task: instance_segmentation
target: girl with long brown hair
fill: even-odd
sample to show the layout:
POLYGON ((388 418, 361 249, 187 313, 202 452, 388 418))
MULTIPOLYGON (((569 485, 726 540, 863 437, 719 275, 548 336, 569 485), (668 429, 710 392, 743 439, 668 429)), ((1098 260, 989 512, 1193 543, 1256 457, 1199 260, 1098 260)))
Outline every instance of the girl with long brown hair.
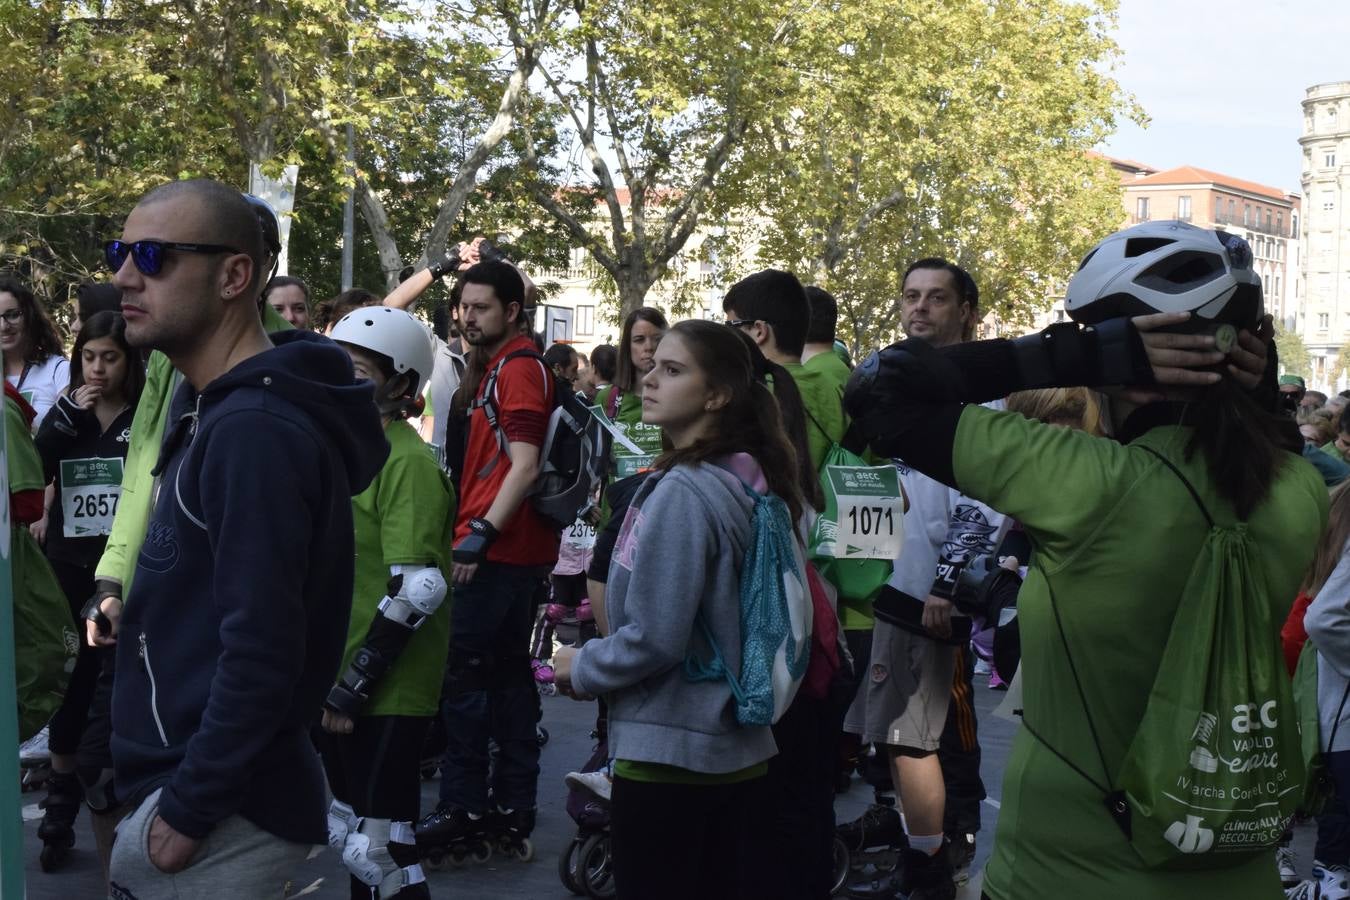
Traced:
POLYGON ((740 573, 752 535, 753 500, 745 487, 782 498, 795 522, 804 509, 795 456, 771 391, 756 375, 753 358, 742 338, 724 325, 701 321, 677 323, 662 339, 643 385, 643 422, 662 427, 668 446, 631 504, 612 558, 607 605, 610 633, 577 649, 564 648, 555 655, 557 682, 579 695, 604 695, 609 703, 609 751, 614 760, 612 827, 616 885, 621 897, 740 897, 754 895, 757 875, 747 863, 759 788, 776 749, 770 727, 739 725, 731 690, 725 681, 690 681, 683 666, 688 657, 708 658, 710 632, 730 671, 741 670, 740 573), (673 868, 661 862, 673 845, 682 846, 683 864, 673 868))

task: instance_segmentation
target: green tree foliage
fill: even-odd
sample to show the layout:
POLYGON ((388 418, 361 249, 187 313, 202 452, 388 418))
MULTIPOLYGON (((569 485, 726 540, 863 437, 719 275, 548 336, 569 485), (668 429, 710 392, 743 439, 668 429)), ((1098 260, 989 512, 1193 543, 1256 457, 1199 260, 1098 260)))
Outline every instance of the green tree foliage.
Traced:
POLYGON ((697 0, 652 0, 639 4, 617 0, 574 0, 574 13, 556 50, 540 61, 540 99, 524 116, 523 158, 533 172, 533 198, 558 221, 608 277, 607 289, 617 300, 619 317, 643 304, 651 287, 670 274, 683 289, 667 293, 673 308, 689 307, 697 291, 696 281, 672 270, 695 262, 680 257, 716 195, 729 187, 722 180, 750 125, 786 108, 794 5, 752 0, 729 6, 697 0))
POLYGON ((1113 24, 1113 3, 1048 0, 862 0, 842 6, 817 7, 803 19, 793 55, 799 76, 797 100, 790 114, 755 122, 743 162, 754 207, 740 217, 747 242, 759 238, 758 262, 785 265, 834 292, 840 303, 842 334, 857 348, 887 342, 899 332, 900 279, 909 262, 924 256, 944 256, 970 269, 981 289, 982 313, 994 312, 1001 328, 1022 328, 1051 303, 1054 285, 1070 275, 1084 252, 1120 220, 1119 182, 1107 165, 1087 153, 1111 131, 1116 116, 1135 112, 1108 72, 1117 51, 1106 30, 1113 24))
MULTIPOLYGON (((1276 350, 1282 374, 1298 375, 1306 380, 1312 376, 1312 361, 1309 351, 1298 332, 1287 330, 1277 321, 1274 326, 1276 350)), ((1339 371, 1329 373, 1329 378, 1334 381, 1339 371)))

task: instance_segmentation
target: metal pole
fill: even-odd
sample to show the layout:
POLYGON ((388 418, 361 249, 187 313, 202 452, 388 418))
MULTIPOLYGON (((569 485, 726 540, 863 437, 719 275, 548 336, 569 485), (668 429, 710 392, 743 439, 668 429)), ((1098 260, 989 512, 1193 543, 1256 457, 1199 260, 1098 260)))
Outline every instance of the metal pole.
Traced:
POLYGON ((353 271, 355 240, 354 230, 355 214, 355 163, 354 130, 353 125, 349 123, 346 127, 347 145, 347 173, 354 181, 348 192, 344 208, 343 239, 341 265, 341 288, 344 292, 353 286, 353 271))
MULTIPOLYGON (((18 772, 18 735, 10 533, 0 536, 0 770, 6 774, 0 781, 0 846, 5 850, 0 856, 0 898, 23 898, 25 894, 23 830, 18 772)), ((8 487, 5 446, 6 417, 0 407, 0 527, 10 530, 8 487)))

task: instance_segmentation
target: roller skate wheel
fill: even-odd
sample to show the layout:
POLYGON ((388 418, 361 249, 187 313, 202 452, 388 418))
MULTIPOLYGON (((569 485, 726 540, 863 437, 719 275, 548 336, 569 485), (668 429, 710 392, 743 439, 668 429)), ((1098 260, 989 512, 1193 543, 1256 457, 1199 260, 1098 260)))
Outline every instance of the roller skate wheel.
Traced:
POLYGON ((420 775, 423 780, 429 780, 435 777, 438 770, 438 766, 426 766, 421 768, 420 775))
POLYGON ((539 747, 541 748, 547 744, 550 736, 548 730, 542 726, 536 726, 536 740, 539 747))
POLYGON ((470 854, 469 848, 465 846, 453 846, 449 852, 449 860, 451 864, 456 867, 463 866, 469 858, 470 854))
POLYGON ((516 859, 522 862, 530 862, 534 857, 534 847, 530 839, 522 839, 520 843, 512 847, 512 851, 516 859))
POLYGON ((473 857, 474 862, 480 864, 485 864, 491 859, 493 852, 492 846, 488 842, 484 841, 474 848, 473 857))

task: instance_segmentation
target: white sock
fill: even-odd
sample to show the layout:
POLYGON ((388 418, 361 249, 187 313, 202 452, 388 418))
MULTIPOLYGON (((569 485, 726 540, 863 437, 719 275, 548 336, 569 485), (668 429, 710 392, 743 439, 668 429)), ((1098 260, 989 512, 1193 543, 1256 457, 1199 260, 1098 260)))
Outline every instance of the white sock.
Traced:
POLYGON ((943 847, 944 835, 940 833, 935 835, 908 835, 908 842, 911 849, 923 852, 930 856, 936 855, 943 847))

